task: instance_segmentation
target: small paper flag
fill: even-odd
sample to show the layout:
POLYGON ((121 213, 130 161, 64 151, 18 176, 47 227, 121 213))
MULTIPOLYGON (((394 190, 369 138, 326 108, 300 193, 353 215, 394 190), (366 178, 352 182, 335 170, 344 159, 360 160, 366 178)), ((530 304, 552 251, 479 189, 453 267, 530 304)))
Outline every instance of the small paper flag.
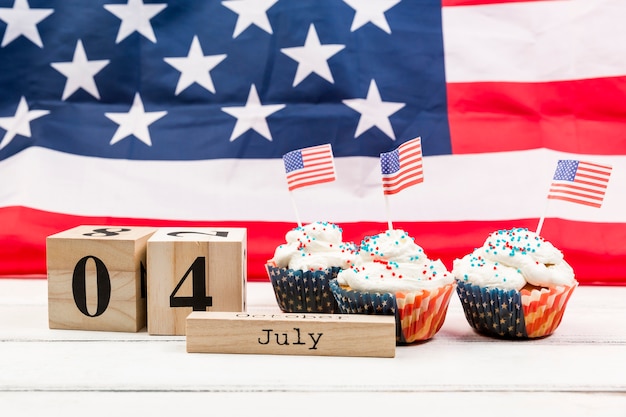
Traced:
POLYGON ((575 160, 559 160, 557 166, 549 192, 548 199, 557 199, 599 208, 602 204, 608 184, 609 179, 612 170, 612 166, 592 163, 575 160))
POLYGON ((289 191, 299 188, 327 182, 333 182, 336 178, 332 149, 330 144, 326 144, 292 151, 283 156, 288 186, 289 191))
POLYGON ((385 195, 395 194, 410 186, 423 182, 424 178, 423 173, 422 157, 421 138, 417 137, 400 145, 397 149, 380 155, 382 177, 383 191, 385 195))

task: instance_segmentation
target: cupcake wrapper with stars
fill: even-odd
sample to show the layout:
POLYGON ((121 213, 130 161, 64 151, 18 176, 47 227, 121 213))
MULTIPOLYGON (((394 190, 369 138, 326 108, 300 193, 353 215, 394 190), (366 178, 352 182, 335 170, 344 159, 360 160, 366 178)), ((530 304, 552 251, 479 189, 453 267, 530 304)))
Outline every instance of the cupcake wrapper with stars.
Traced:
POLYGON ((478 332, 489 336, 512 339, 524 339, 544 337, 553 333, 560 324, 568 301, 576 286, 560 286, 531 290, 507 290, 481 287, 457 280, 457 291, 468 323, 478 332))
POLYGON ((446 317, 449 301, 456 285, 450 284, 438 289, 388 293, 371 293, 342 288, 335 279, 329 283, 339 306, 339 312, 346 314, 363 314, 394 315, 396 320, 396 342, 401 345, 430 339, 439 331, 446 317))
POLYGON ((337 313, 339 310, 335 299, 329 287, 329 281, 335 278, 341 269, 340 267, 333 267, 322 270, 311 271, 305 270, 295 270, 287 268, 280 268, 267 264, 266 269, 274 291, 279 308, 284 312, 319 313, 337 313))

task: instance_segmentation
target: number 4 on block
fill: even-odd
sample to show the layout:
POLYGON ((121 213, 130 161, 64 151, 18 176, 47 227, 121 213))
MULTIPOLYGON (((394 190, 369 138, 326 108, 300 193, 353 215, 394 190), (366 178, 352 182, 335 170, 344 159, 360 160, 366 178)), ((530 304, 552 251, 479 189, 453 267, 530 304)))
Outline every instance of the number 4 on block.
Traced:
POLYGON ((225 311, 240 312, 245 310, 246 268, 246 228, 206 228, 160 228, 148 241, 148 256, 147 260, 148 278, 147 286, 148 294, 148 333, 152 335, 185 335, 186 319, 192 311, 225 311))
POLYGON ((79 226, 50 236, 46 239, 47 253, 48 299, 49 327, 55 329, 137 332, 146 326, 146 274, 147 240, 158 229, 146 227, 79 226))

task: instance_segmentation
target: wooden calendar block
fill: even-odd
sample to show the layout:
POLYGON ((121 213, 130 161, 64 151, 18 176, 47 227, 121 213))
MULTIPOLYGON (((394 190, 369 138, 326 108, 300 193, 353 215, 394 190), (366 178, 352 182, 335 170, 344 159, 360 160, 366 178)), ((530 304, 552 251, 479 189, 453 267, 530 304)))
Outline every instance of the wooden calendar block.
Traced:
POLYGON ((82 225, 50 236, 46 239, 47 259, 49 328, 60 329, 135 332, 145 327, 147 307, 146 302, 146 273, 147 241, 157 229, 148 227, 130 227, 82 225))
POLYGON ((188 316, 186 333, 187 351, 191 353, 225 353, 328 356, 394 357, 396 345, 396 325, 394 316, 380 315, 287 313, 275 314, 200 312, 193 312, 188 316))
POLYGON ((148 298, 148 333, 152 335, 185 335, 186 317, 193 311, 229 311, 238 312, 245 311, 246 287, 246 255, 247 233, 245 228, 160 228, 148 241, 148 256, 147 260, 148 278, 147 286, 148 298))

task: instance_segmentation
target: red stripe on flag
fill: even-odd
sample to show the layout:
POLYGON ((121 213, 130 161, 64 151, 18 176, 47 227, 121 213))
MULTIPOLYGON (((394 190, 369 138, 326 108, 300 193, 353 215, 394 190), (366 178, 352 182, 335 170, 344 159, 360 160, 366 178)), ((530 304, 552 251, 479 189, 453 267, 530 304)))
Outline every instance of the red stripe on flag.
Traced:
MULTIPOLYGON (((589 197, 592 198, 594 197, 600 200, 602 200, 605 193, 604 190, 599 190, 591 189, 587 187, 578 186, 570 184, 560 183, 556 184, 552 184, 550 192, 554 191, 563 190, 561 191, 568 190, 573 193, 579 191, 589 193, 589 197), (594 196, 595 193, 598 196, 594 196)), ((579 181, 576 183, 580 183, 579 181)))
MULTIPOLYGON (((601 207, 601 203, 596 203, 586 200, 573 197, 576 196, 583 196, 575 193, 567 193, 570 197, 563 195, 555 195, 553 194, 547 197, 549 198, 547 199, 560 200, 580 204, 592 207, 599 208, 601 207)), ((584 196, 588 198, 590 197, 584 196)))
POLYGON ((383 177, 383 182, 388 186, 402 179, 413 177, 423 177, 423 168, 422 159, 420 158, 416 160, 409 163, 400 163, 400 170, 394 175, 388 175, 383 177))
MULTIPOLYGON (((0 255, 0 276, 11 277, 27 275, 40 278, 46 275, 45 240, 47 236, 80 225, 88 224, 109 226, 196 227, 246 227, 248 232, 247 275, 250 281, 267 281, 265 261, 272 257, 277 246, 284 243, 285 235, 296 224, 284 222, 240 221, 199 222, 125 218, 72 216, 20 207, 0 208, 0 226, 4 232, 0 255)), ((545 221, 541 235, 563 251, 565 258, 574 269, 578 282, 588 285, 626 285, 626 263, 622 262, 626 255, 626 223, 588 223, 549 218, 545 221)), ((487 236, 496 230, 523 226, 535 231, 538 219, 523 219, 500 221, 424 222, 394 222, 394 227, 407 231, 424 250, 431 259, 441 259, 450 270, 453 259, 463 256, 482 244, 487 236)), ((359 243, 364 236, 371 236, 387 229, 387 224, 376 222, 338 223, 343 230, 344 240, 359 243)))
MULTIPOLYGON (((330 169, 329 167, 319 168, 315 168, 315 172, 308 171, 308 170, 304 172, 300 171, 292 175, 288 175, 289 181, 293 183, 300 181, 312 180, 321 177, 328 175, 334 178, 334 170, 331 165, 330 169)), ((294 188, 302 187, 304 184, 299 184, 294 188)))
POLYGON ((602 188, 606 189, 607 187, 608 182, 608 178, 602 179, 604 178, 589 176, 578 174, 577 176, 576 183, 580 184, 593 186, 597 188, 602 188), (594 181, 587 181, 581 180, 577 177, 587 178, 594 181))
POLYGON ((451 138, 453 152, 457 154, 507 151, 546 148, 566 152, 594 155, 625 155, 626 149, 626 77, 604 78, 542 83, 486 82, 448 84, 447 91, 451 138))
POLYGON ((584 162, 584 164, 579 165, 578 170, 580 172, 582 171, 600 175, 600 177, 595 177, 603 180, 608 182, 608 177, 612 169, 612 167, 605 165, 598 164, 589 162, 584 162))
POLYGON ((577 183, 592 184, 599 187, 606 187, 605 183, 608 183, 608 177, 599 177, 594 175, 590 175, 582 173, 580 173, 580 169, 579 168, 579 172, 577 175, 577 183), (587 181, 579 180, 578 177, 585 178, 590 180, 592 181, 587 181))
POLYGON ((558 1, 563 1, 561 0, 442 0, 442 7, 463 6, 470 6, 483 5, 494 4, 515 3, 526 2, 524 3, 535 2, 558 1))
MULTIPOLYGON (((405 185, 401 188, 403 188, 423 182, 422 172, 402 172, 398 175, 393 177, 387 177, 382 180, 386 187, 392 189, 399 186, 401 184, 405 185)), ((421 170, 422 166, 421 164, 415 168, 421 170)))

